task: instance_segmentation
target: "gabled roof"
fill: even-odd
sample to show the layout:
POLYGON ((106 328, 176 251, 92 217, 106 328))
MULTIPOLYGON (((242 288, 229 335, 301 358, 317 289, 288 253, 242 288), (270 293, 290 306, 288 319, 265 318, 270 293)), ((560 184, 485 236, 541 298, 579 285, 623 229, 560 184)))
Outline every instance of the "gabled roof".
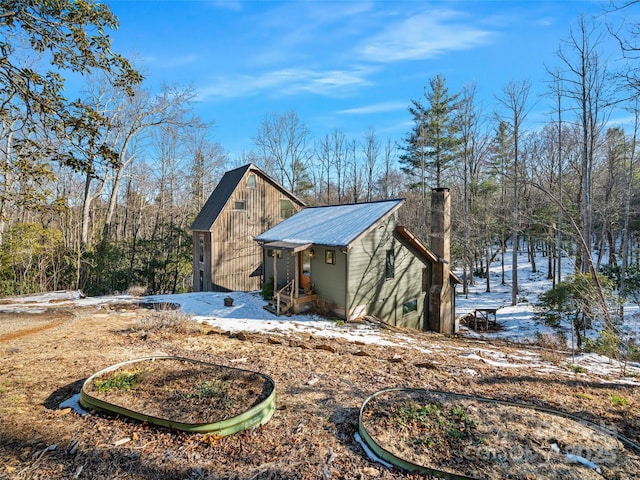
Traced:
POLYGON ((260 169, 253 164, 248 164, 226 172, 196 217, 189 230, 202 231, 206 231, 210 230, 241 181, 249 170, 260 175, 289 198, 299 205, 304 206, 304 202, 297 197, 260 169))
POLYGON ((354 241, 401 206, 404 200, 400 199, 356 204, 338 205, 306 208, 255 238, 259 243, 284 242, 295 244, 307 244, 311 243, 317 245, 343 247, 348 246, 354 241))

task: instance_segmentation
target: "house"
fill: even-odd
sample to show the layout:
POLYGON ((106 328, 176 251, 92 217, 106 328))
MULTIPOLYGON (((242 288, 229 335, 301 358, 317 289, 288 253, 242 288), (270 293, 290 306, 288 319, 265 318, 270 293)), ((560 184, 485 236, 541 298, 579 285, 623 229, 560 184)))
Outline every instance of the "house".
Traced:
MULTIPOLYGON (((393 325, 423 330, 432 330, 448 333, 454 333, 454 289, 452 284, 459 281, 449 270, 449 219, 438 220, 435 227, 443 231, 431 234, 438 250, 434 253, 409 231, 398 224, 398 211, 405 200, 395 199, 375 202, 307 208, 256 237, 264 252, 264 282, 274 279, 274 299, 267 308, 278 314, 287 311, 302 312, 315 302, 326 305, 341 318, 352 319, 366 315, 373 315, 393 325)), ((441 211, 435 216, 448 218, 449 194, 448 189, 437 189, 434 193, 438 198, 432 201, 441 211)))
POLYGON ((193 291, 251 291, 261 288, 262 250, 254 241, 254 237, 294 214, 304 207, 305 203, 252 163, 225 173, 197 216, 190 228, 193 240, 193 291))

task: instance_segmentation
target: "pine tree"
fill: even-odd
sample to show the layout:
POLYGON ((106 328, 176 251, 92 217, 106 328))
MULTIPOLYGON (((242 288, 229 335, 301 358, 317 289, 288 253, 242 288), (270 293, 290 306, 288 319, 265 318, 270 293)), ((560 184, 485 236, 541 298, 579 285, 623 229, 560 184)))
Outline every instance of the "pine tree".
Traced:
POLYGON ((425 89, 426 106, 421 100, 412 100, 409 110, 413 117, 414 127, 405 140, 405 154, 399 158, 404 167, 404 171, 415 174, 418 170, 425 181, 427 168, 432 171, 431 176, 435 183, 435 187, 441 187, 444 173, 450 168, 457 157, 460 140, 458 136, 459 132, 455 114, 459 107, 459 93, 450 95, 443 76, 438 75, 429 80, 429 90, 425 89))

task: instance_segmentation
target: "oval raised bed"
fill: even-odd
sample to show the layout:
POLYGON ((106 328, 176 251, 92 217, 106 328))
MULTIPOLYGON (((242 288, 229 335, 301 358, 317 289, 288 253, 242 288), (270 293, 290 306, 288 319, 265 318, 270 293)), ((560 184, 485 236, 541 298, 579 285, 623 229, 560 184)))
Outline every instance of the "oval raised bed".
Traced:
POLYGON ((640 478, 640 447, 626 438, 604 427, 566 413, 538 406, 452 393, 422 389, 387 389, 375 393, 362 403, 359 418, 359 434, 371 451, 381 459, 403 469, 449 479, 478 479, 527 478, 546 479, 569 478, 591 479, 612 478, 640 478))
POLYGON ((222 436, 230 435, 266 423, 272 416, 275 410, 275 384, 271 378, 261 373, 178 357, 164 356, 143 358, 119 363, 95 373, 84 382, 80 396, 80 402, 83 407, 108 411, 151 423, 188 432, 213 433, 222 436))

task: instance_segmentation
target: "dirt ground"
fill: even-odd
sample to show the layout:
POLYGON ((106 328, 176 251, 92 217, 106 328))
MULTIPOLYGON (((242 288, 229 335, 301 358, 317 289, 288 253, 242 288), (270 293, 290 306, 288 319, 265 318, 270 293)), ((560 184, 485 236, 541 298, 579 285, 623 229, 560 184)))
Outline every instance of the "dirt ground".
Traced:
MULTIPOLYGON (((174 331, 143 332, 135 325, 155 312, 134 307, 72 309, 61 306, 45 313, 0 315, 0 479, 301 479, 363 479, 426 478, 372 462, 356 439, 359 409, 365 399, 378 390, 394 387, 425 388, 527 402, 560 410, 614 429, 636 443, 640 443, 640 389, 613 377, 604 378, 571 370, 565 357, 533 348, 532 353, 561 368, 548 371, 524 366, 503 367, 482 359, 486 349, 499 350, 507 357, 521 355, 526 348, 416 332, 401 334, 414 338, 416 347, 368 345, 310 335, 286 336, 245 333, 235 334, 209 329, 174 331), (122 361, 155 355, 172 355, 261 372, 275 380, 278 407, 271 421, 259 428, 222 438, 210 435, 183 433, 100 412, 91 412, 83 416, 59 404, 79 390, 84 380, 95 372, 122 361)), ((398 332, 383 330, 384 335, 395 336, 398 332)))

